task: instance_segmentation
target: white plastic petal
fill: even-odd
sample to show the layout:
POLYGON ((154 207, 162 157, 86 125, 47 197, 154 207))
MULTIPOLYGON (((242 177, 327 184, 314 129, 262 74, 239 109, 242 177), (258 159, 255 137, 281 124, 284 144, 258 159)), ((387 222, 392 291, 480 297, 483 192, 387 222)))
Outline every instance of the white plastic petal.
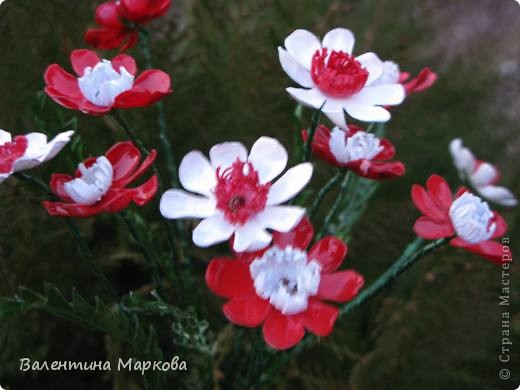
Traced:
POLYGON ((287 37, 284 42, 284 46, 292 57, 301 65, 308 70, 310 70, 314 53, 321 48, 320 42, 316 36, 307 30, 299 29, 296 30, 287 37))
POLYGON ((341 129, 345 129, 347 128, 347 124, 344 111, 343 112, 343 108, 342 107, 340 111, 323 111, 323 112, 329 119, 331 121, 338 127, 341 129))
POLYGON ((469 176, 474 170, 476 163, 476 159, 473 154, 469 149, 464 147, 462 139, 458 138, 452 140, 449 146, 450 152, 452 156, 454 164, 458 171, 465 176, 469 176))
POLYGON ((302 163, 290 169, 279 179, 273 184, 269 191, 267 202, 267 206, 278 205, 292 198, 302 190, 309 182, 312 176, 313 168, 311 163, 302 163))
POLYGON ((309 71, 301 65, 283 48, 279 47, 278 50, 280 63, 283 69, 292 80, 304 87, 309 88, 314 87, 314 83, 312 79, 309 71))
POLYGON ((356 60, 360 62, 363 67, 369 72, 369 76, 364 86, 369 86, 376 80, 383 75, 384 67, 385 67, 383 62, 374 52, 370 52, 364 54, 357 57, 356 60))
POLYGON ((341 51, 351 55, 355 42, 354 34, 350 30, 343 28, 337 28, 328 32, 324 37, 322 42, 322 46, 329 49, 330 54, 330 50, 341 51))
POLYGON ((187 218, 207 218, 216 213, 216 206, 214 200, 189 194, 181 190, 173 189, 165 192, 162 196, 160 202, 160 211, 163 216, 170 219, 187 218))
POLYGON ((361 121, 370 122, 387 122, 391 117, 390 112, 384 108, 360 102, 353 99, 350 99, 345 102, 345 109, 350 116, 361 121))
POLYGON ((476 170, 468 177, 470 181, 474 187, 481 187, 491 185, 496 179, 498 175, 496 168, 492 165, 486 162, 484 162, 478 166, 476 170))
POLYGON ((248 161, 252 164, 254 169, 258 172, 260 182, 263 183, 270 182, 279 175, 286 167, 288 159, 288 155, 286 150, 280 142, 273 138, 264 136, 258 139, 254 144, 251 149, 248 161))
POLYGON ((4 130, 0 129, 0 145, 2 145, 4 144, 12 141, 12 137, 10 133, 4 130))
POLYGON ((201 221, 194 230, 192 235, 193 241, 198 247, 207 247, 228 240, 235 230, 235 226, 226 221, 222 213, 218 213, 201 221))
POLYGON ((75 203, 83 205, 91 205, 101 200, 107 193, 111 186, 113 178, 113 168, 109 160, 104 155, 97 158, 95 163, 88 167, 81 163, 78 167, 82 175, 64 184, 64 189, 70 197, 75 203))
POLYGON ((286 90, 291 96, 299 102, 306 106, 309 106, 317 109, 321 108, 324 103, 328 98, 320 92, 318 88, 309 89, 305 89, 289 87, 286 90))
POLYGON ((243 225, 238 227, 235 232, 233 245, 233 249, 238 252, 245 252, 256 251, 265 248, 272 241, 272 235, 266 231, 264 226, 260 222, 253 218, 252 218, 243 225))
POLYGON ((192 151, 185 156, 181 162, 179 169, 179 179, 182 185, 186 190, 211 197, 213 197, 212 190, 216 185, 216 176, 215 172, 207 158, 199 151, 192 151))
POLYGON ((402 103, 405 98, 405 88, 400 84, 385 84, 381 85, 364 87, 359 93, 352 96, 352 98, 363 103, 374 105, 397 105, 402 103))
POLYGON ((218 167, 220 167, 222 171, 230 166, 238 159, 242 161, 246 161, 248 153, 247 150, 243 144, 238 142, 227 142, 219 144, 212 147, 209 153, 211 164, 215 172, 218 167))
POLYGON ((294 228, 301 220, 305 214, 305 209, 297 206, 270 206, 257 215, 257 219, 262 225, 270 229, 280 232, 287 232, 294 228))
POLYGON ((477 190, 482 197, 486 198, 486 199, 498 204, 504 206, 512 207, 517 206, 518 202, 514 195, 511 191, 504 187, 498 186, 492 186, 488 186, 477 188, 477 190))

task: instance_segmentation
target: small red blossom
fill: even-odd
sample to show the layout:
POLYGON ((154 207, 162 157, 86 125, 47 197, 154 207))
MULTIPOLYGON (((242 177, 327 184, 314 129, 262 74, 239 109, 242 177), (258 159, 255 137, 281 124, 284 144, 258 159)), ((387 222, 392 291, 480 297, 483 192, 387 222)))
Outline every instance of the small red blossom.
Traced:
POLYGON ((438 77, 436 73, 432 71, 428 68, 423 68, 418 75, 418 76, 410 80, 411 75, 407 72, 400 72, 399 82, 404 86, 407 96, 408 96, 414 93, 421 92, 433 86, 436 81, 438 77))
POLYGON ((90 115, 103 115, 114 109, 144 107, 155 103, 172 92, 170 77, 162 71, 153 69, 146 70, 136 77, 137 69, 135 59, 122 53, 110 61, 101 59, 92 51, 81 49, 72 52, 70 57, 76 76, 70 74, 57 64, 53 64, 48 67, 44 76, 46 84, 45 92, 55 101, 66 108, 78 110, 90 115))
POLYGON ((79 165, 74 177, 64 174, 52 174, 50 185, 52 190, 62 201, 44 201, 43 205, 50 215, 66 217, 89 217, 103 212, 116 213, 126 208, 133 202, 140 206, 145 205, 154 197, 158 189, 158 177, 154 175, 144 183, 134 188, 127 188, 129 184, 137 179, 149 169, 156 157, 156 151, 152 150, 140 165, 141 153, 130 141, 116 143, 105 155, 97 158, 89 158, 79 165))
POLYGON ((171 4, 171 0, 112 0, 104 3, 97 7, 96 12, 96 23, 101 27, 88 29, 84 37, 86 42, 98 49, 103 50, 108 50, 120 48, 120 51, 125 51, 133 47, 137 44, 139 37, 137 27, 144 25, 150 21, 164 15, 168 10, 171 4))
MULTIPOLYGON (((379 139, 374 135, 366 132, 360 127, 353 125, 349 125, 347 132, 336 127, 332 131, 324 125, 320 125, 316 131, 311 145, 313 154, 317 157, 332 165, 347 168, 353 171, 356 175, 375 180, 392 179, 405 174, 405 167, 403 163, 392 161, 394 162, 387 161, 395 157, 395 148, 388 139, 379 139)), ((306 130, 301 133, 305 142, 308 138, 308 134, 306 130)))
POLYGON ((427 239, 451 238, 450 245, 460 247, 477 254, 494 263, 501 264, 503 252, 501 243, 492 240, 503 236, 507 230, 507 224, 499 213, 491 211, 486 203, 463 187, 459 189, 454 197, 448 184, 445 179, 437 175, 431 175, 427 182, 426 189, 419 185, 413 185, 411 193, 412 199, 415 205, 424 215, 417 220, 414 226, 415 233, 420 237, 427 239))
POLYGON ((235 253, 235 259, 227 258, 216 258, 211 261, 206 272, 206 282, 210 290, 221 297, 229 299, 223 307, 224 314, 232 323, 247 327, 263 326, 264 341, 273 348, 282 350, 293 347, 304 337, 305 329, 321 337, 327 336, 332 330, 339 313, 338 308, 322 301, 345 302, 353 299, 364 284, 363 276, 352 270, 337 271, 347 253, 346 243, 335 237, 326 237, 314 244, 308 252, 305 252, 313 237, 313 227, 308 219, 304 218, 294 229, 286 233, 274 233, 273 244, 270 248, 254 253, 235 253))

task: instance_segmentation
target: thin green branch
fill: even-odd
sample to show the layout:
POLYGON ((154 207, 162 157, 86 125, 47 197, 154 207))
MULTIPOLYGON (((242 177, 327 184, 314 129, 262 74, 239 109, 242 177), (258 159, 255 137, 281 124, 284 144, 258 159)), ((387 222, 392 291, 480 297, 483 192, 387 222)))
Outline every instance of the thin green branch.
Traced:
POLYGON ((310 160, 311 151, 312 147, 312 142, 314 138, 315 133, 319 125, 320 118, 322 113, 322 109, 325 103, 318 109, 314 112, 312 118, 311 122, 311 126, 307 135, 307 139, 303 146, 303 150, 302 161, 306 162, 310 160))
POLYGON ((322 226, 317 236, 317 240, 321 239, 325 234, 329 226, 334 218, 344 199, 346 195, 351 176, 352 176, 352 173, 349 169, 345 174, 339 190, 339 193, 334 203, 326 216, 322 226))
POLYGON ((308 212, 309 218, 312 219, 315 214, 318 210, 324 198, 336 185, 340 180, 342 175, 342 171, 338 171, 320 190, 317 195, 308 212))

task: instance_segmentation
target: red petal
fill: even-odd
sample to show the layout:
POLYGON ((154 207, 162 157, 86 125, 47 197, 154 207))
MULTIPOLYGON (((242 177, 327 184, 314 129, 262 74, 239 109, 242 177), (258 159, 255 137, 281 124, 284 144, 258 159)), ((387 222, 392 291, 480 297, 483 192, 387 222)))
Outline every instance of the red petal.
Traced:
POLYGON ((166 93, 171 92, 171 80, 169 75, 162 71, 154 69, 148 69, 141 73, 135 80, 134 87, 142 90, 146 90, 153 93, 157 92, 166 93))
POLYGON ((105 196, 99 202, 94 205, 100 209, 100 212, 114 213, 118 213, 125 209, 129 206, 133 199, 133 189, 117 188, 111 188, 105 196))
POLYGON ((503 261, 503 256, 505 255, 512 259, 513 255, 511 251, 507 252, 504 252, 503 247, 499 242, 491 241, 487 241, 477 244, 471 244, 465 241, 461 237, 456 237, 450 241, 450 244, 456 247, 460 247, 465 249, 471 252, 479 255, 483 257, 487 260, 498 265, 501 265, 503 261))
POLYGON ((277 310, 272 310, 265 321, 263 327, 264 341, 270 346, 275 349, 281 350, 290 348, 300 342, 303 337, 305 332, 301 315, 286 316, 277 310))
POLYGON ((340 266, 348 251, 347 245, 341 240, 335 237, 325 237, 313 245, 308 255, 308 260, 316 260, 323 266, 322 273, 329 273, 335 271, 340 266))
POLYGON ((209 289, 215 294, 225 298, 230 298, 253 295, 255 294, 252 278, 251 277, 248 263, 232 259, 222 258, 214 258, 209 264, 205 276, 206 283, 209 289))
POLYGON ((140 21, 141 19, 145 19, 148 15, 150 7, 152 0, 121 0, 121 5, 123 12, 124 18, 130 21, 140 21))
POLYGON ((138 43, 139 37, 138 32, 134 30, 132 30, 132 31, 128 33, 128 39, 126 43, 121 47, 120 51, 123 52, 128 50, 132 48, 138 43))
POLYGON ((324 337, 330 334, 337 319, 340 311, 335 307, 325 304, 315 300, 309 300, 309 306, 307 310, 303 315, 303 324, 306 329, 319 336, 324 337))
POLYGON ((61 67, 57 64, 51 64, 46 70, 44 75, 44 79, 47 86, 52 88, 58 92, 61 95, 67 96, 68 95, 77 96, 81 96, 81 91, 80 91, 76 77, 67 72, 61 67))
POLYGON ((412 187, 411 194, 412 200, 416 207, 425 215, 433 219, 441 221, 446 221, 449 217, 448 212, 449 208, 447 209, 443 209, 436 203, 433 200, 423 187, 419 185, 414 184, 412 187))
POLYGON ((453 201, 453 196, 450 187, 445 179, 438 175, 431 175, 427 181, 427 188, 429 193, 431 197, 441 208, 445 209, 449 209, 453 201))
POLYGON ((255 327, 262 324, 270 312, 272 307, 267 300, 262 299, 255 295, 250 296, 233 298, 223 306, 223 312, 230 322, 239 325, 249 327, 255 327))
POLYGON ((112 67, 119 73, 120 73, 120 67, 124 67, 130 74, 135 76, 137 72, 137 65, 135 60, 131 56, 124 54, 120 54, 111 60, 112 67))
MULTIPOLYGON (((311 146, 313 154, 317 157, 332 165, 337 166, 342 166, 342 164, 338 162, 330 150, 330 129, 323 125, 320 125, 314 134, 313 141, 311 146)), ((308 134, 306 129, 303 134, 304 140, 305 142, 308 138, 308 134)))
POLYGON ((96 15, 95 19, 98 24, 103 26, 112 27, 116 27, 123 28, 124 26, 120 19, 119 14, 118 7, 114 1, 109 1, 102 4, 96 8, 96 15))
POLYGON ((295 228, 290 231, 286 233, 274 232, 273 235, 273 244, 277 246, 282 249, 288 246, 292 246, 300 249, 304 249, 308 246, 312 239, 314 232, 313 226, 308 218, 304 217, 301 221, 295 228))
POLYGON ((84 73, 84 69, 87 67, 95 67, 100 61, 100 60, 96 53, 92 51, 84 49, 78 49, 80 50, 75 50, 71 53, 70 58, 72 65, 74 70, 78 76, 82 77, 84 73))
POLYGON ((96 207, 92 206, 78 205, 73 203, 57 202, 44 201, 42 204, 46 209, 49 214, 53 216, 70 217, 89 217, 97 214, 103 211, 96 207))
POLYGON ((357 160, 348 163, 346 166, 359 176, 374 180, 389 180, 404 175, 406 171, 404 164, 400 162, 377 162, 366 160, 357 160))
POLYGON ((120 142, 111 147, 105 154, 107 158, 111 163, 114 170, 114 182, 117 186, 119 180, 125 179, 133 173, 140 162, 141 156, 141 152, 129 140, 124 142, 120 142))
POLYGON ((50 186, 51 190, 59 197, 64 201, 73 202, 73 201, 65 190, 64 188, 64 184, 74 179, 70 175, 54 173, 51 177, 50 186))
POLYGON ((159 183, 157 175, 154 175, 144 183, 137 187, 132 189, 133 197, 132 195, 133 200, 138 206, 142 206, 148 203, 156 194, 158 190, 159 183))
POLYGON ((385 139, 381 139, 380 142, 380 146, 384 147, 383 148, 383 149, 379 154, 374 157, 374 160, 377 160, 384 161, 392 159, 395 155, 396 153, 395 148, 391 142, 389 140, 385 139))
POLYGON ((493 238, 500 238, 506 234, 508 227, 506 222, 504 218, 497 212, 493 212, 494 216, 493 222, 496 224, 496 229, 492 237, 493 238))
POLYGON ((165 14, 168 10, 171 4, 171 0, 156 0, 151 3, 148 15, 148 18, 156 18, 161 16, 165 14))
POLYGON ((454 228, 449 220, 445 221, 438 221, 430 219, 429 217, 423 216, 416 221, 414 225, 414 230, 417 236, 427 239, 437 239, 442 238, 449 237, 455 234, 454 228))
POLYGON ((419 92, 431 87, 435 83, 437 79, 437 74, 433 72, 428 68, 423 68, 417 77, 405 83, 404 85, 407 95, 414 93, 419 92))
POLYGON ((317 296, 322 299, 331 301, 340 302, 348 301, 355 297, 364 284, 364 278, 356 272, 351 270, 345 270, 347 271, 342 271, 331 274, 322 274, 319 288, 317 296))
POLYGON ((154 162, 156 158, 157 154, 156 150, 151 150, 150 153, 138 168, 129 176, 123 181, 125 184, 129 183, 133 181, 139 177, 148 170, 148 169, 154 162))
POLYGON ((109 27, 102 27, 104 28, 92 29, 88 29, 85 34, 84 39, 86 43, 98 49, 103 50, 111 50, 116 48, 122 45, 125 40, 130 36, 129 30, 125 29, 109 27))

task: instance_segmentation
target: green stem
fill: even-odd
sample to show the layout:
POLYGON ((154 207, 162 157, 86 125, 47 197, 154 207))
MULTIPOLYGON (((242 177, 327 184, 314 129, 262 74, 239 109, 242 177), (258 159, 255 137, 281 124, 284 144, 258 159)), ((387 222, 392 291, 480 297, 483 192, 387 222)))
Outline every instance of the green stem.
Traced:
POLYGON ((322 226, 317 236, 317 240, 321 239, 327 231, 330 224, 334 218, 344 199, 346 195, 349 182, 352 174, 351 171, 347 171, 344 176, 343 180, 340 187, 339 193, 334 203, 326 216, 322 226))
MULTIPOLYGON (((73 233, 77 242, 78 254, 80 258, 103 283, 106 290, 112 295, 114 299, 119 300, 119 297, 115 289, 110 282, 107 277, 95 262, 92 261, 93 256, 85 239, 74 220, 67 218, 63 218, 69 228, 73 233)), ((56 196, 50 189, 46 183, 39 179, 23 172, 14 173, 14 176, 21 180, 37 186, 51 199, 56 200, 56 196)))
POLYGON ((308 133, 308 137, 303 147, 303 152, 302 161, 305 162, 309 161, 312 147, 312 142, 314 138, 315 133, 318 127, 324 103, 319 109, 315 111, 312 117, 311 126, 308 133))
POLYGON ((150 152, 144 145, 144 144, 138 136, 134 129, 130 126, 119 110, 113 110, 110 114, 116 121, 120 127, 124 130, 130 140, 136 145, 143 155, 148 156, 150 152))
POLYGON ((335 186, 339 182, 341 178, 341 171, 338 171, 320 190, 317 195, 308 212, 310 218, 312 219, 315 214, 318 210, 324 198, 335 186))

